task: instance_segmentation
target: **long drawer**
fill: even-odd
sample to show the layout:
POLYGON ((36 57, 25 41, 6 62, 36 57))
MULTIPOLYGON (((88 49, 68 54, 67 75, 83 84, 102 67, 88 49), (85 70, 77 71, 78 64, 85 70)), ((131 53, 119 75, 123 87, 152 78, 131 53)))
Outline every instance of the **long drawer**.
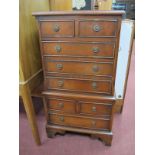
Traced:
POLYGON ((44 41, 42 44, 43 54, 46 56, 67 56, 82 57, 107 58, 114 58, 115 42, 62 42, 64 41, 58 42, 49 42, 44 41))
POLYGON ((110 119, 106 118, 107 119, 101 118, 97 118, 89 117, 74 115, 68 115, 56 114, 52 113, 54 114, 49 114, 49 118, 48 122, 53 124, 62 125, 73 127, 87 128, 92 129, 104 130, 108 130, 109 132, 110 128, 110 119))
POLYGON ((56 73, 71 74, 88 75, 104 76, 111 77, 113 76, 113 66, 114 68, 113 62, 105 62, 87 61, 73 60, 69 60, 65 61, 65 60, 60 61, 58 60, 54 60, 54 57, 53 60, 46 60, 44 61, 45 73, 56 73))
POLYGON ((95 93, 111 95, 112 93, 112 80, 95 80, 87 79, 73 78, 55 77, 46 77, 45 80, 45 89, 52 90, 65 90, 73 92, 79 92, 84 93, 82 92, 89 93, 95 93))

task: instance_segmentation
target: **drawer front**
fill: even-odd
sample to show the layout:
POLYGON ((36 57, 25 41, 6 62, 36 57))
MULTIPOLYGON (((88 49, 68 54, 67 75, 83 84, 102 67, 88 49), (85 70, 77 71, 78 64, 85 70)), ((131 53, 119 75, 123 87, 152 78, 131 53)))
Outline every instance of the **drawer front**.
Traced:
POLYGON ((49 119, 50 122, 54 124, 63 125, 73 127, 90 128, 94 129, 105 130, 110 130, 110 120, 108 119, 100 119, 90 118, 78 116, 73 115, 71 116, 64 115, 50 114, 49 119))
POLYGON ((90 20, 86 21, 88 20, 84 20, 79 22, 79 36, 82 37, 116 37, 117 27, 117 20, 90 20))
POLYGON ((40 24, 41 37, 74 37, 74 21, 42 21, 40 24))
POLYGON ((51 110, 56 110, 66 113, 75 113, 76 111, 75 110, 76 108, 75 101, 69 100, 60 99, 48 98, 47 101, 48 109, 51 110))
POLYGON ((84 102, 80 102, 80 107, 81 105, 80 111, 82 114, 86 114, 97 115, 102 115, 111 116, 112 114, 112 103, 95 103, 87 102, 89 103, 84 102))
POLYGON ((57 73, 72 74, 89 75, 100 75, 110 77, 112 77, 113 73, 113 62, 105 62, 99 63, 87 61, 83 62, 85 61, 47 61, 46 59, 45 66, 45 71, 48 73, 57 73))
POLYGON ((90 43, 82 42, 84 43, 66 42, 44 42, 42 43, 43 51, 44 55, 48 55, 67 56, 74 56, 87 57, 91 57, 108 58, 114 58, 115 42, 106 42, 90 43))
POLYGON ((99 81, 82 79, 68 78, 56 78, 50 77, 52 78, 46 78, 46 85, 47 89, 48 89, 65 90, 73 92, 73 91, 78 92, 85 92, 105 94, 111 95, 112 93, 112 81, 110 80, 101 80, 99 81))

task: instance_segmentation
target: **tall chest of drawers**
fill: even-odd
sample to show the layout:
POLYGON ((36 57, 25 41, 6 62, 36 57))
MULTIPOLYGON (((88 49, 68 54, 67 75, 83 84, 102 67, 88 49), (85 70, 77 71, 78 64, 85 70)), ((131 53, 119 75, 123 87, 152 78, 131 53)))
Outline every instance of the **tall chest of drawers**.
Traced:
POLYGON ((43 93, 47 104, 47 122, 46 129, 48 137, 54 137, 57 132, 63 134, 67 131, 69 131, 89 134, 93 137, 97 137, 104 141, 106 145, 111 145, 112 139, 112 131, 113 109, 115 102, 114 88, 115 80, 115 76, 117 60, 120 28, 123 11, 75 11, 71 12, 37 12, 33 14, 38 22, 42 60, 44 75, 44 89, 43 93))

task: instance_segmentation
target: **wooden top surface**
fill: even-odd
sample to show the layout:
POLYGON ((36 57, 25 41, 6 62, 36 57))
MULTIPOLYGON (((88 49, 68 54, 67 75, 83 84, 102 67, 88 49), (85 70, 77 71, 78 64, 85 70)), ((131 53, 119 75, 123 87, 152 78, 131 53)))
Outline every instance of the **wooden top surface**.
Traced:
POLYGON ((116 10, 118 11, 111 11, 113 10, 108 11, 104 11, 92 10, 87 11, 89 10, 85 11, 55 11, 41 12, 33 12, 32 15, 34 16, 38 16, 47 15, 45 16, 51 15, 49 16, 55 15, 53 16, 58 15, 121 15, 125 14, 125 11, 119 10, 121 11, 116 10))

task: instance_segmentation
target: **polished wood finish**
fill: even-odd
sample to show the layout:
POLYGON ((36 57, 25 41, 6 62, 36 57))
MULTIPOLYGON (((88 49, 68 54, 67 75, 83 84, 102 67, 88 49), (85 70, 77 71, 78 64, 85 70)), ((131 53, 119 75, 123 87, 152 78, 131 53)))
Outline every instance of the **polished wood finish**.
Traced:
POLYGON ((23 105, 24 103, 25 110, 27 114, 27 116, 32 132, 34 138, 37 145, 40 145, 41 144, 40 139, 39 133, 36 120, 35 115, 35 113, 31 97, 29 86, 26 84, 27 85, 22 85, 20 86, 21 94, 23 101, 23 105))
POLYGON ((102 103, 86 102, 79 102, 81 105, 81 113, 85 114, 89 114, 97 116, 111 116, 112 114, 112 104, 110 103, 106 103, 102 102, 102 103))
POLYGON ((71 127, 74 127, 85 128, 99 130, 104 130, 109 131, 110 129, 110 121, 107 117, 106 119, 102 118, 98 118, 82 116, 83 117, 76 115, 64 115, 51 113, 53 114, 49 115, 49 123, 60 125, 71 127))
POLYGON ((38 23, 40 38, 40 42, 42 57, 42 61, 44 72, 44 89, 43 93, 47 104, 47 125, 46 129, 49 137, 53 137, 57 133, 64 133, 67 131, 71 131, 87 133, 96 136, 101 139, 104 140, 107 145, 110 145, 112 140, 112 132, 113 112, 115 101, 114 90, 116 66, 118 50, 120 26, 121 22, 121 17, 124 12, 120 11, 75 11, 70 12, 37 12, 32 14, 36 16, 38 23))
POLYGON ((53 110, 58 111, 64 113, 69 113, 73 114, 76 113, 76 102, 73 100, 68 100, 56 98, 57 99, 51 98, 47 98, 47 103, 49 110, 53 110))
POLYGON ((43 52, 44 56, 58 56, 63 57, 61 56, 68 57, 84 57, 101 58, 114 58, 115 42, 94 42, 90 43, 86 42, 67 42, 69 41, 63 42, 58 42, 54 41, 48 42, 44 41, 42 44, 43 52), (83 50, 80 49, 82 48, 83 50))
POLYGON ((82 37, 115 37, 116 35, 116 30, 117 20, 113 20, 107 19, 109 20, 104 19, 103 22, 101 18, 101 20, 97 20, 96 18, 96 20, 90 19, 88 20, 87 19, 79 21, 79 36, 82 37))
POLYGON ((113 62, 109 61, 110 62, 96 62, 95 60, 91 61, 87 61, 71 60, 66 60, 65 62, 65 59, 61 60, 61 58, 54 58, 50 59, 50 58, 44 62, 45 70, 48 73, 59 73, 72 74, 85 75, 89 75, 94 76, 92 75, 101 76, 112 77, 113 73, 114 73, 113 70, 114 69, 113 62), (76 71, 75 69, 76 67, 76 71))
POLYGON ((42 21, 40 25, 41 35, 41 37, 73 37, 74 35, 74 21, 65 21, 61 20, 60 22, 60 20, 56 21, 58 20, 55 20, 51 21, 42 21))
POLYGON ((66 15, 64 16, 68 15, 66 16, 71 15, 77 15, 75 16, 83 15, 87 15, 85 16, 91 15, 95 16, 100 15, 105 16, 103 15, 112 16, 110 15, 115 16, 121 16, 126 13, 123 11, 117 10, 119 11, 114 11, 108 10, 102 11, 90 10, 92 11, 88 10, 86 11, 49 11, 45 12, 47 11, 41 12, 42 11, 38 12, 33 12, 32 15, 35 16, 44 16, 46 18, 45 16, 59 16, 66 15))
POLYGON ((86 93, 89 92, 89 93, 106 94, 111 95, 112 93, 112 84, 111 80, 100 80, 100 81, 89 79, 84 79, 68 78, 55 77, 51 77, 53 78, 46 78, 45 81, 45 88, 48 90, 66 90, 66 91, 86 93))
POLYGON ((31 97, 32 93, 33 90, 40 85, 40 84, 43 80, 43 75, 42 71, 41 58, 39 46, 39 42, 37 30, 37 26, 36 26, 34 17, 31 15, 33 11, 49 11, 49 1, 47 0, 38 0, 40 1, 32 0, 20 0, 19 3, 19 76, 20 80, 19 84, 19 95, 23 98, 23 102, 27 116, 32 132, 34 138, 37 145, 41 144, 38 130, 35 115, 34 109, 31 97))
POLYGON ((112 137, 113 137, 112 133, 107 131, 94 130, 84 129, 78 128, 68 127, 64 126, 63 129, 61 126, 55 125, 46 125, 47 130, 47 134, 49 138, 54 138, 57 133, 64 135, 66 131, 77 132, 79 133, 90 134, 92 139, 92 136, 94 140, 94 138, 98 138, 102 140, 105 144, 105 145, 110 146, 111 146, 112 137))
POLYGON ((37 25, 36 27, 35 21, 31 14, 34 11, 48 11, 49 9, 49 1, 47 0, 41 0, 37 1, 33 0, 20 0, 19 3, 19 12, 20 10, 19 19, 19 45, 20 69, 20 79, 21 81, 25 81, 42 68, 41 62, 41 58, 39 46, 39 42, 37 30, 37 25), (22 76, 23 73, 23 78, 22 76))

